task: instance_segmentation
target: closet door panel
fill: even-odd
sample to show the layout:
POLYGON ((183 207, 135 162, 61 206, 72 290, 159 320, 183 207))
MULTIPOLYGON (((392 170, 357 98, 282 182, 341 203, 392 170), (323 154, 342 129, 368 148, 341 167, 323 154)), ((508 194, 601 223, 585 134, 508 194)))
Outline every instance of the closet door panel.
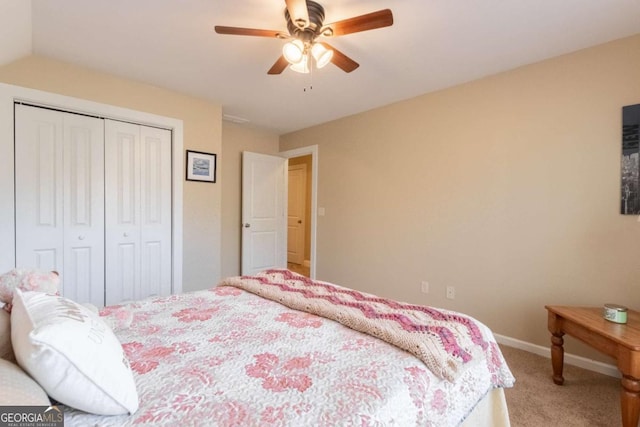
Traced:
POLYGON ((116 248, 115 266, 110 259, 110 267, 116 269, 116 274, 109 283, 107 290, 107 304, 116 304, 125 301, 137 300, 137 290, 139 287, 140 266, 139 255, 139 244, 135 243, 127 243, 121 240, 116 248))
POLYGON ((104 274, 104 120, 73 114, 64 114, 64 162, 65 166, 64 195, 65 208, 64 213, 64 295, 76 301, 89 302, 99 307, 105 305, 104 294, 105 279, 104 274))
POLYGON ((142 245, 141 258, 141 291, 140 298, 156 295, 166 296, 171 294, 172 273, 171 268, 171 187, 171 132, 167 130, 141 126, 141 162, 140 166, 141 176, 141 241, 142 245))
POLYGON ((138 125, 114 121, 105 120, 105 236, 106 301, 107 305, 137 298, 140 293, 140 276, 141 272, 140 257, 141 246, 140 219, 140 133, 138 125))
POLYGON ((76 245, 72 247, 66 247, 64 254, 64 274, 62 282, 63 288, 62 294, 66 297, 79 302, 89 302, 99 307, 104 306, 104 277, 100 278, 99 282, 92 276, 96 269, 91 267, 97 257, 90 246, 84 246, 76 245), (98 283, 103 284, 102 288, 95 288, 98 283))
POLYGON ((104 134, 102 119, 22 105, 16 105, 15 125, 16 205, 16 266, 59 271, 61 278, 60 291, 62 295, 80 302, 89 302, 99 306, 104 305, 104 225, 103 216, 104 194, 104 134))
POLYGON ((63 140, 63 116, 58 112, 20 105, 15 105, 15 141, 16 239, 16 268, 38 268, 63 272, 63 158, 62 154, 63 140))

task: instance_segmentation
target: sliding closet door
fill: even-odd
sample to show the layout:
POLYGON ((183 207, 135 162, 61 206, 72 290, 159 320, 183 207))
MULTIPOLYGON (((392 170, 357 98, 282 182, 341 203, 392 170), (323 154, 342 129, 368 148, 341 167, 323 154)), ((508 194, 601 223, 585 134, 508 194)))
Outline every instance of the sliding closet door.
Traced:
POLYGON ((137 300, 153 295, 169 295, 171 291, 171 135, 169 131, 115 121, 106 120, 105 146, 106 254, 106 304, 115 304, 128 300, 137 300))
POLYGON ((80 302, 89 302, 99 306, 104 305, 104 127, 102 119, 16 104, 15 126, 16 204, 16 267, 57 270, 61 276, 61 294, 80 302))

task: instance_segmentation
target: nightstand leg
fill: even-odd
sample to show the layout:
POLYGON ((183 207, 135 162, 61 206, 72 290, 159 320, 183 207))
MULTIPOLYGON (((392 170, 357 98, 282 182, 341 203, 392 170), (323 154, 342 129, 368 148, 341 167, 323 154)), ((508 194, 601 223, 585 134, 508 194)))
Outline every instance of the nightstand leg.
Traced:
POLYGON ((555 384, 560 385, 564 384, 563 371, 564 353, 563 342, 564 342, 563 338, 564 332, 557 332, 552 334, 551 341, 551 353, 553 372, 553 380, 555 384))
POLYGON ((621 402, 622 422, 624 427, 637 427, 640 415, 640 381, 627 375, 623 375, 621 382, 622 386, 621 395, 621 402))

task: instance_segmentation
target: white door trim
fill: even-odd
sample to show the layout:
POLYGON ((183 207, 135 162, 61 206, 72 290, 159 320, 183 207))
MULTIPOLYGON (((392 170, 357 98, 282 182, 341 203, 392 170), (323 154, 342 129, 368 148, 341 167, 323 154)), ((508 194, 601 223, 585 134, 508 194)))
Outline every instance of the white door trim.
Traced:
POLYGON ((184 175, 183 152, 183 124, 182 120, 76 98, 7 84, 0 83, 0 163, 0 205, 4 207, 0 211, 0 272, 5 272, 15 267, 14 167, 14 102, 20 102, 101 117, 132 122, 171 130, 173 135, 172 152, 173 175, 172 186, 172 241, 173 293, 182 293, 183 213, 183 179, 184 175))
POLYGON ((311 264, 310 269, 310 278, 315 279, 316 277, 317 261, 316 251, 317 233, 317 197, 318 175, 318 145, 309 146, 280 152, 280 155, 287 158, 299 157, 307 155, 312 155, 312 167, 311 198, 311 225, 311 238, 310 247, 311 253, 310 260, 311 264))

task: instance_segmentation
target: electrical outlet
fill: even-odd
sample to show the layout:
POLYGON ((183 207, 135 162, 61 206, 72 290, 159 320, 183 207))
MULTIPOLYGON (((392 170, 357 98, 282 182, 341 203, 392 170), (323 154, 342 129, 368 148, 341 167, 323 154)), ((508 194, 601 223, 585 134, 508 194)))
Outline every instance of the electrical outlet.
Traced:
POLYGON ((429 293, 429 285, 428 281, 422 281, 421 284, 421 292, 426 294, 429 293))
POLYGON ((446 298, 451 300, 455 299, 455 288, 452 286, 447 286, 446 291, 446 298))

